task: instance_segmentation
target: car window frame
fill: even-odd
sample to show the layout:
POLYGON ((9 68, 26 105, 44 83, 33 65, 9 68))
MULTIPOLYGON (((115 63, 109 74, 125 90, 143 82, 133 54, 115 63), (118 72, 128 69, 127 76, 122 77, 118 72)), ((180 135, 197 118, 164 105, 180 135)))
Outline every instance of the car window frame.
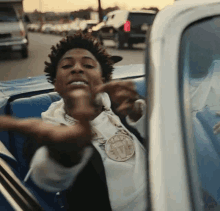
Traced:
POLYGON ((193 128, 192 113, 191 114, 192 109, 190 99, 189 88, 190 90, 189 83, 189 73, 183 71, 183 62, 182 58, 184 57, 185 53, 184 42, 183 37, 188 28, 201 21, 199 20, 188 25, 184 30, 181 36, 181 41, 179 51, 179 55, 178 68, 179 72, 178 76, 179 84, 179 101, 184 103, 180 104, 180 112, 182 124, 182 132, 184 147, 186 158, 186 164, 188 180, 190 187, 190 196, 191 202, 194 211, 197 207, 197 209, 204 210, 203 207, 201 190, 201 186, 197 168, 196 150, 195 149, 196 145, 195 141, 193 128), (200 204, 199 209, 198 204, 200 204))
MULTIPOLYGON (((176 7, 170 7, 166 10, 162 11, 156 17, 152 28, 150 41, 151 45, 150 53, 151 69, 153 64, 155 67, 153 82, 157 85, 154 85, 154 100, 156 105, 153 109, 153 117, 155 120, 157 116, 162 114, 163 119, 149 122, 150 132, 154 132, 153 127, 159 127, 159 124, 164 125, 161 129, 157 129, 159 134, 155 136, 150 135, 150 139, 149 139, 151 151, 150 152, 150 175, 152 175, 152 179, 151 184, 154 189, 150 191, 153 193, 151 200, 152 202, 152 209, 160 211, 159 207, 163 204, 165 210, 175 209, 184 210, 194 210, 199 211, 203 210, 203 206, 201 206, 201 197, 198 187, 192 182, 194 186, 190 186, 189 175, 189 167, 187 167, 188 163, 192 167, 191 161, 187 157, 181 146, 185 147, 182 127, 183 125, 183 120, 176 114, 180 113, 181 108, 179 100, 177 101, 169 102, 164 95, 167 91, 176 90, 171 92, 173 95, 176 91, 179 97, 179 75, 178 71, 179 59, 179 50, 181 37, 185 29, 191 24, 199 20, 220 14, 220 2, 208 2, 205 4, 195 4, 184 6, 183 4, 176 7), (175 159, 174 165, 169 169, 176 168, 181 169, 182 178, 180 182, 183 182, 187 185, 182 186, 181 195, 178 191, 179 187, 174 186, 178 180, 174 182, 171 178, 173 177, 171 172, 165 169, 170 165, 168 162, 171 158, 175 159), (178 120, 176 123, 175 130, 171 135, 166 129, 171 129, 170 126, 166 126, 167 121, 170 121, 168 117, 169 112, 168 105, 171 109, 175 108, 174 112, 178 120), (165 146, 172 146, 173 137, 177 137, 176 141, 178 141, 178 154, 169 154, 165 146), (167 72, 164 70, 169 70, 170 73, 175 73, 172 77, 172 79, 167 80, 165 84, 169 83, 168 88, 162 86, 159 82, 165 81, 167 77, 167 72), (167 196, 173 193, 177 193, 176 197, 182 198, 182 205, 175 203, 176 202, 167 196), (151 165, 153 163, 157 164, 158 161, 161 166, 157 166, 157 171, 159 174, 163 173, 163 180, 154 173, 156 168, 151 165), (162 153, 158 159, 154 156, 159 152, 158 149, 160 149, 162 153), (164 17, 168 17, 161 28, 161 21, 164 17), (158 148, 153 150, 155 144, 159 144, 158 148), (156 182, 154 182, 159 178, 159 188, 156 182), (174 102, 175 102, 175 106, 171 106, 169 105, 174 102), (161 111, 161 107, 168 110, 161 111), (180 166, 174 166, 179 162, 180 166), (183 193, 186 194, 183 201, 183 193), (171 80, 174 85, 170 84, 171 80), (194 196, 191 197, 192 192, 194 196)), ((195 176, 195 174, 190 174, 190 178, 195 176)), ((195 177, 191 179, 195 182, 195 177)), ((195 165, 194 168, 198 168, 195 165)), ((194 169, 195 172, 198 169, 194 169)))
POLYGON ((192 112, 193 110, 191 101, 187 99, 191 99, 190 92, 190 79, 189 72, 183 71, 184 67, 184 61, 186 46, 184 45, 187 41, 186 42, 186 37, 184 40, 184 35, 190 27, 192 27, 202 22, 208 21, 213 18, 218 17, 220 17, 220 11, 218 15, 207 16, 206 18, 203 18, 192 23, 188 26, 187 26, 182 34, 180 47, 179 58, 179 86, 180 96, 179 100, 184 102, 181 106, 181 112, 183 128, 183 133, 184 139, 185 149, 184 149, 187 156, 188 162, 189 165, 187 166, 188 170, 192 175, 188 178, 190 182, 190 185, 194 187, 192 192, 191 193, 191 197, 194 197, 198 204, 199 203, 205 210, 205 205, 203 201, 203 194, 202 185, 199 177, 198 170, 197 156, 193 156, 196 154, 196 140, 194 134, 195 133, 193 125, 193 116, 192 112), (198 190, 198 187, 200 187, 200 190, 198 190), (196 196, 200 195, 200 197, 196 196))
POLYGON ((145 126, 146 136, 144 140, 144 144, 146 151, 146 165, 147 173, 146 171, 147 189, 147 199, 146 197, 147 203, 147 210, 151 211, 152 209, 151 195, 151 191, 150 184, 151 184, 150 179, 150 170, 149 165, 150 167, 149 154, 149 135, 148 137, 149 131, 149 122, 151 111, 152 105, 150 99, 149 101, 149 97, 151 99, 148 93, 149 90, 151 90, 151 88, 149 85, 148 80, 151 73, 150 72, 150 48, 151 50, 150 40, 151 30, 152 26, 150 26, 146 34, 145 46, 146 44, 145 51, 145 82, 147 87, 146 90, 146 101, 147 105, 146 110, 146 115, 145 126))

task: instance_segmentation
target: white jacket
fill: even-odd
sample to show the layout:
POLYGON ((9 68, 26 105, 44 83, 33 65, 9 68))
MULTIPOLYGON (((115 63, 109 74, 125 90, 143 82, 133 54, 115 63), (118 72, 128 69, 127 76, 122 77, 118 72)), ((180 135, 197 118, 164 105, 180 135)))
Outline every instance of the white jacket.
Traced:
MULTIPOLYGON (((126 129, 132 136, 134 141, 135 153, 130 159, 124 162, 118 162, 111 159, 106 155, 105 151, 101 148, 99 142, 93 139, 92 143, 101 156, 105 170, 108 189, 112 209, 116 211, 126 210, 138 210, 136 211, 145 210, 146 206, 146 184, 145 153, 145 149, 135 136, 126 129)), ((88 147, 85 149, 83 157, 79 164, 70 168, 66 168, 60 165, 50 158, 47 147, 41 147, 36 152, 32 160, 30 169, 32 178, 38 186, 52 192, 64 190, 71 186, 81 169, 85 166, 92 154, 92 148, 88 147)), ((66 125, 71 125, 64 117, 65 113, 63 100, 53 103, 46 112, 42 113, 42 120, 55 124, 59 124, 62 123, 66 125)), ((114 135, 117 129, 109 120, 107 112, 103 111, 100 115, 90 122, 92 126, 99 130, 104 138, 108 139, 114 135)), ((127 123, 138 130, 143 137, 144 135, 144 127, 145 113, 137 122, 133 122, 126 117, 127 123)), ((106 109, 110 109, 111 105, 110 99, 106 93, 103 93, 103 103, 106 109)), ((114 118, 120 121, 120 120, 114 113, 114 118)))

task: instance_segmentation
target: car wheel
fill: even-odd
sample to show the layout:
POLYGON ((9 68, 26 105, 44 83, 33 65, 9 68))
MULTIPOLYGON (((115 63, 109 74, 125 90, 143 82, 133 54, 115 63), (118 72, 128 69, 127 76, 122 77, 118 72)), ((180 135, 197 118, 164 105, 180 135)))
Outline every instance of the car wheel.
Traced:
POLYGON ((116 49, 122 49, 124 44, 123 44, 121 39, 118 33, 116 34, 115 35, 115 39, 114 40, 116 49))
POLYGON ((26 48, 21 51, 22 57, 23 58, 28 58, 28 49, 26 48))

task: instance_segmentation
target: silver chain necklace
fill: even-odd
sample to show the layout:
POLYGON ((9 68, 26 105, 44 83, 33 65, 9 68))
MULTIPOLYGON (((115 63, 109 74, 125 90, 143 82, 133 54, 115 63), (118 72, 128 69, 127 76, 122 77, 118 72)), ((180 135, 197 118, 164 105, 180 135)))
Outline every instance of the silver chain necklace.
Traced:
MULTIPOLYGON (((110 138, 107 141, 102 134, 97 128, 93 127, 92 130, 93 136, 93 140, 99 142, 99 147, 106 152, 107 156, 111 159, 115 161, 121 162, 125 161, 129 159, 134 155, 135 151, 134 141, 132 136, 122 125, 119 121, 114 118, 114 114, 108 109, 104 110, 107 114, 108 118, 112 125, 113 125, 117 128, 117 132, 110 138)), ((78 121, 76 120, 66 114, 65 115, 64 117, 66 121, 72 125, 76 123, 78 121)))

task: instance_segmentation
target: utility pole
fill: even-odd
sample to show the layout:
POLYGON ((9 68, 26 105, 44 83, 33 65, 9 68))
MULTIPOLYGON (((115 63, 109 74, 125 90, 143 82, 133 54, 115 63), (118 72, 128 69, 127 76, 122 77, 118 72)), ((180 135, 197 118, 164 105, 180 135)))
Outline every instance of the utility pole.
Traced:
POLYGON ((101 0, 98 0, 98 8, 99 18, 99 22, 103 22, 102 21, 103 18, 101 17, 103 17, 102 12, 103 14, 101 4, 101 0))
POLYGON ((40 29, 39 30, 41 31, 43 24, 43 20, 42 7, 42 0, 39 0, 39 6, 40 12, 39 10, 40 14, 40 29))

